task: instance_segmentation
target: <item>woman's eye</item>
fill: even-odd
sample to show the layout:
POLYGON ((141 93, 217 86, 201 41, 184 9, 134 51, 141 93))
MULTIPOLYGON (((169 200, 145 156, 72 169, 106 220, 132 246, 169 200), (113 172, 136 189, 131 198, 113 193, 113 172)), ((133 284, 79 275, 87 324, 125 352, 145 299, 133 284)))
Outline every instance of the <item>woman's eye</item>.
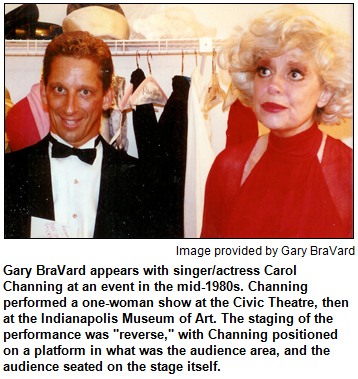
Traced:
POLYGON ((90 93, 90 91, 85 89, 83 91, 82 89, 82 94, 86 96, 88 96, 90 93))
POLYGON ((271 73, 271 71, 266 67, 258 67, 257 69, 258 75, 262 77, 266 77, 270 75, 271 73))
POLYGON ((296 80, 302 80, 303 78, 303 76, 300 71, 296 70, 294 70, 290 72, 290 75, 291 79, 296 80))

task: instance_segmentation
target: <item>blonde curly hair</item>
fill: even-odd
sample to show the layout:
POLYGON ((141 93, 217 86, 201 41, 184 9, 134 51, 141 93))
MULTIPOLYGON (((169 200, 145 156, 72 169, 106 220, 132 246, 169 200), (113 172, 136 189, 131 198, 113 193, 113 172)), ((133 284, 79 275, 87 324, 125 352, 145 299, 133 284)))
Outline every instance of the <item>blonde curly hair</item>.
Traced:
POLYGON ((320 20, 313 14, 297 7, 289 5, 267 13, 251 22, 247 30, 237 28, 237 35, 230 38, 220 52, 219 57, 219 62, 222 68, 227 69, 231 75, 233 84, 238 91, 238 97, 246 106, 253 106, 253 84, 258 62, 262 56, 267 56, 277 57, 290 50, 298 48, 304 53, 309 53, 317 68, 317 73, 321 79, 323 85, 329 86, 333 94, 328 104, 323 108, 317 108, 315 114, 315 120, 318 124, 322 122, 326 124, 339 124, 341 119, 353 117, 353 79, 351 43, 349 37, 320 20))

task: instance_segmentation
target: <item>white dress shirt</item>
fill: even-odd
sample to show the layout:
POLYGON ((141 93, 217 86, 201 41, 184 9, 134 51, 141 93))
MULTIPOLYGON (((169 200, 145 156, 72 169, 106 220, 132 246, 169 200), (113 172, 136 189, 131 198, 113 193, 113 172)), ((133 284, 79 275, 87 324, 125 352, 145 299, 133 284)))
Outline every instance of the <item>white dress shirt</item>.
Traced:
MULTIPOLYGON (((83 162, 76 156, 70 156, 66 158, 52 158, 52 144, 50 141, 49 146, 49 152, 51 172, 53 198, 54 202, 55 221, 68 226, 78 227, 78 238, 93 238, 96 218, 100 187, 101 171, 103 152, 103 147, 101 143, 96 146, 97 152, 96 158, 92 166, 83 162)), ((95 137, 79 148, 81 149, 93 148, 97 137, 95 137)), ((66 145, 71 146, 57 135, 51 133, 54 138, 66 145)))

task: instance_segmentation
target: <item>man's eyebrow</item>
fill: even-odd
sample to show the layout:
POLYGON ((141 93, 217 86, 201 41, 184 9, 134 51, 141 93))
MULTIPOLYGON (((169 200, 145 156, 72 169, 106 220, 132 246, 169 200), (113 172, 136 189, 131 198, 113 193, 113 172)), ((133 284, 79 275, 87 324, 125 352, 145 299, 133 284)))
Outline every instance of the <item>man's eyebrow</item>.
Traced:
MULTIPOLYGON (((94 92, 99 88, 96 86, 89 85, 83 84, 78 87, 77 86, 77 90, 85 90, 83 89, 89 90, 94 92)), ((55 82, 49 82, 48 85, 54 88, 57 87, 61 87, 66 88, 66 85, 61 82, 57 81, 55 82)))
POLYGON ((60 82, 50 82, 49 80, 48 85, 50 85, 52 87, 63 87, 63 84, 60 82))
POLYGON ((84 84, 80 86, 79 87, 80 90, 86 89, 87 90, 95 91, 100 87, 94 86, 84 84))

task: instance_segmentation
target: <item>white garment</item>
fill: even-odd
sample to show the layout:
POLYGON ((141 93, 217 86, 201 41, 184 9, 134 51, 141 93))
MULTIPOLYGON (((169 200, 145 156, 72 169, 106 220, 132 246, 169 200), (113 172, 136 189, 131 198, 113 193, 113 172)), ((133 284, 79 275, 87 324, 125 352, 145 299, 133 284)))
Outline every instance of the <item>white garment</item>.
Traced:
POLYGON ((184 238, 199 238, 201 233, 204 202, 205 187, 207 177, 216 155, 213 150, 211 143, 211 129, 209 117, 202 110, 203 97, 206 89, 206 85, 202 76, 197 66, 192 73, 188 102, 188 129, 187 152, 186 174, 185 185, 184 208, 184 238))
MULTIPOLYGON (((70 156, 66 158, 51 158, 52 143, 49 143, 49 152, 51 171, 52 186, 55 216, 55 221, 65 225, 75 226, 79 228, 78 238, 93 238, 98 204, 100 185, 102 160, 103 156, 103 147, 101 143, 96 146, 97 152, 96 158, 92 166, 83 162, 76 156, 70 156)), ((93 148, 97 136, 79 148, 93 148)), ((51 133, 53 137, 63 144, 71 146, 57 135, 51 133)))

